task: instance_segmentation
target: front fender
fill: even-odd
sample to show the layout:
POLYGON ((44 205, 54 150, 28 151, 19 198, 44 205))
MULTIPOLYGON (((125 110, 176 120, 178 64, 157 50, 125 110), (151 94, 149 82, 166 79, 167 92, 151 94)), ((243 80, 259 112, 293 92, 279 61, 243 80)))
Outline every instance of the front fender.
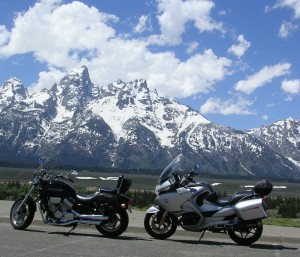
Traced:
POLYGON ((151 207, 145 211, 147 212, 145 213, 156 213, 160 211, 158 208, 158 207, 153 206, 151 207))
MULTIPOLYGON (((27 197, 27 201, 26 201, 31 209, 32 211, 36 212, 37 210, 36 204, 34 200, 31 196, 27 196, 27 197)), ((24 199, 26 196, 24 193, 24 195, 23 195, 19 198, 24 199)))

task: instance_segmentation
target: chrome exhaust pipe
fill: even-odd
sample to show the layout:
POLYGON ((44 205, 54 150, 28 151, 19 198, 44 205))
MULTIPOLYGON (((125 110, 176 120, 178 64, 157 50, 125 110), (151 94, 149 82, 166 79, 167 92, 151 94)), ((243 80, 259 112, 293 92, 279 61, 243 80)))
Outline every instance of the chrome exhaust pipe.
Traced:
POLYGON ((108 216, 98 215, 82 215, 73 210, 71 212, 79 218, 81 218, 85 220, 81 220, 75 219, 77 220, 72 220, 62 223, 57 223, 46 221, 46 220, 42 211, 39 204, 39 208, 42 219, 45 224, 56 226, 66 226, 71 225, 76 223, 80 224, 95 225, 100 225, 102 221, 108 220, 109 218, 108 216))
POLYGON ((73 210, 71 210, 74 215, 75 213, 76 217, 86 220, 89 220, 104 221, 108 220, 109 218, 108 216, 100 215, 82 215, 73 210))
POLYGON ((72 220, 67 222, 61 223, 55 223, 49 222, 45 222, 45 224, 56 226, 66 226, 71 225, 76 223, 80 224, 93 225, 100 225, 101 223, 101 221, 89 220, 72 220))

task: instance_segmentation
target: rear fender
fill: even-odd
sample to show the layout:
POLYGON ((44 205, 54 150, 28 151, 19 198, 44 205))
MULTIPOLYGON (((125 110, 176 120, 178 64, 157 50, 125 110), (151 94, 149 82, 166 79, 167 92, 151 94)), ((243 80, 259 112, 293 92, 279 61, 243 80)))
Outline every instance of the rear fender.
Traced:
POLYGON ((98 207, 108 207, 109 210, 118 211, 120 207, 119 204, 119 202, 116 196, 108 194, 101 193, 97 196, 96 201, 96 203, 98 207))
POLYGON ((125 203, 127 203, 133 200, 129 197, 125 195, 121 194, 120 196, 119 194, 119 198, 120 202, 125 203))

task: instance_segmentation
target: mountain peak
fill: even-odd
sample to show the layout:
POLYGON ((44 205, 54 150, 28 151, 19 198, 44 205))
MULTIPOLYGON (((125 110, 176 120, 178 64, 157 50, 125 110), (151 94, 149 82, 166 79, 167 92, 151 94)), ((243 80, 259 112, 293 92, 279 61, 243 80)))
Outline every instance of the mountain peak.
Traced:
POLYGON ((83 66, 76 68, 75 68, 66 76, 71 77, 75 79, 86 78, 88 77, 89 79, 89 73, 87 67, 83 65, 83 66))
POLYGON ((81 67, 73 69, 71 72, 61 79, 60 83, 54 87, 57 95, 64 95, 73 94, 73 93, 80 98, 84 97, 85 98, 97 98, 99 94, 99 87, 91 82, 88 70, 86 66, 81 66, 81 67))
POLYGON ((60 82, 52 88, 57 100, 57 114, 55 120, 56 122, 60 122, 66 119, 73 118, 74 114, 78 111, 82 111, 86 106, 88 102, 99 97, 99 90, 98 86, 92 83, 90 79, 88 70, 85 66, 81 66, 81 67, 74 69, 68 74, 62 78, 60 82))
POLYGON ((23 84, 22 81, 14 77, 8 80, 3 84, 0 87, 0 111, 5 107, 27 98, 28 97, 28 93, 23 84))
POLYGON ((2 90, 0 91, 9 90, 13 93, 16 93, 24 90, 24 87, 22 81, 16 78, 17 77, 13 77, 9 79, 5 82, 5 83, 1 85, 2 90))
POLYGON ((278 152, 287 158, 295 165, 300 168, 300 155, 299 151, 300 147, 300 140, 299 136, 300 130, 300 120, 295 120, 289 117, 288 119, 275 121, 271 125, 262 127, 257 129, 250 130, 246 131, 257 138, 273 150, 278 152))
POLYGON ((7 80, 7 83, 11 83, 10 84, 18 86, 23 85, 22 81, 15 77, 11 77, 11 78, 7 80))

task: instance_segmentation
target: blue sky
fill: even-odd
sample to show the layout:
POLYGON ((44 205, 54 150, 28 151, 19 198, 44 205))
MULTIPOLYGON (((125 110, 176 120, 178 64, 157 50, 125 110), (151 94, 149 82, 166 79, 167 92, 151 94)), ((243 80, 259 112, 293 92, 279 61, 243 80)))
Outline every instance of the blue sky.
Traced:
POLYGON ((101 86, 120 79, 126 82, 136 79, 146 78, 149 88, 155 89, 163 96, 176 99, 180 102, 200 111, 206 118, 219 124, 243 130, 270 124, 274 121, 291 117, 299 120, 300 93, 300 0, 247 0, 241 1, 225 0, 144 0, 99 0, 77 1, 47 0, 37 1, 2 0, 0 4, 0 85, 11 77, 18 77, 31 92, 37 92, 44 88, 49 88, 71 70, 84 64, 88 67, 92 82, 101 86))

